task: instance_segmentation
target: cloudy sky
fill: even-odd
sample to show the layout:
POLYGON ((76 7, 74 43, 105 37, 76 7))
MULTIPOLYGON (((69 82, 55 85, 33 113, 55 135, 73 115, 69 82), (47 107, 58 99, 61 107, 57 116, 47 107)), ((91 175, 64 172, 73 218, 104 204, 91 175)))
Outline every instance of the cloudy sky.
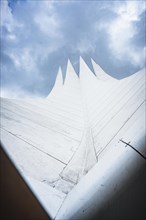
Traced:
POLYGON ((77 73, 79 72, 79 56, 82 56, 92 70, 90 58, 93 58, 108 74, 120 79, 132 74, 145 66, 145 61, 145 11, 146 7, 144 1, 137 0, 127 1, 116 1, 112 0, 108 1, 76 0, 60 0, 56 1, 44 0, 1 0, 1 95, 7 97, 11 97, 46 96, 53 86, 59 66, 62 66, 63 76, 65 76, 66 65, 69 57, 77 73))

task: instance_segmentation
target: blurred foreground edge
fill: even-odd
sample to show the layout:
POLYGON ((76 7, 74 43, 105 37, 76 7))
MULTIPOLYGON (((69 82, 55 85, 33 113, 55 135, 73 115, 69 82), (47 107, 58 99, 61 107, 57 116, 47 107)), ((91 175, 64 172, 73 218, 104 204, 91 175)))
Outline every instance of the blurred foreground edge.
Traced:
POLYGON ((0 219, 5 220, 36 220, 50 220, 49 216, 47 214, 33 194, 21 176, 4 151, 1 144, 0 149, 0 205, 0 219))

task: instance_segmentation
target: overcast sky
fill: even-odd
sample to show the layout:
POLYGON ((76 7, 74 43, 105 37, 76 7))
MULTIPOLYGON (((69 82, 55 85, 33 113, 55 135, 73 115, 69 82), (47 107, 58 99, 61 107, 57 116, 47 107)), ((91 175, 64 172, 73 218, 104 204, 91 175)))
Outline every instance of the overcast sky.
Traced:
POLYGON ((9 97, 46 96, 53 86, 59 66, 61 66, 63 71, 63 76, 65 76, 65 72, 67 60, 69 57, 78 74, 79 68, 79 56, 81 55, 90 67, 90 58, 92 58, 109 74, 119 79, 123 78, 143 68, 145 64, 145 11, 146 7, 144 1, 97 1, 61 0, 56 1, 42 0, 2 0, 1 3, 1 75, 1 91, 2 96, 9 97))

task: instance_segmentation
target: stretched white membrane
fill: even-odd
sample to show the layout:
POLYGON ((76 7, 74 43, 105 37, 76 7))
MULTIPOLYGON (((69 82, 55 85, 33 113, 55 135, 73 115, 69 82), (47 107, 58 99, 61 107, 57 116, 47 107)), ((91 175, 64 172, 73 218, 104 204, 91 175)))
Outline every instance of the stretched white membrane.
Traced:
POLYGON ((126 183, 133 178, 145 161, 144 159, 146 155, 145 142, 145 73, 144 69, 122 80, 116 80, 108 75, 92 60, 95 76, 89 69, 82 58, 80 58, 80 73, 78 78, 69 60, 68 62, 66 76, 64 83, 63 82, 61 68, 59 70, 54 87, 46 99, 33 100, 1 99, 1 140, 5 150, 33 192, 41 203, 52 219, 88 219, 104 205, 109 202, 111 198, 115 193, 119 193, 126 183))

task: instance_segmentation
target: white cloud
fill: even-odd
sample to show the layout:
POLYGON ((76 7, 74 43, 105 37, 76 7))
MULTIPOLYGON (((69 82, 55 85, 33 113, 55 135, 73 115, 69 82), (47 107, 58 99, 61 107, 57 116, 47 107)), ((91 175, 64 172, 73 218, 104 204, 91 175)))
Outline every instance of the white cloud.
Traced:
POLYGON ((18 28, 22 27, 23 25, 19 22, 15 20, 11 12, 9 7, 8 6, 7 1, 2 1, 1 4, 1 18, 0 27, 6 27, 4 28, 8 31, 7 32, 6 36, 4 36, 7 41, 14 42, 17 40, 17 36, 16 36, 15 32, 17 29, 18 28))
POLYGON ((145 10, 145 6, 144 2, 136 1, 126 1, 121 4, 117 4, 117 2, 113 8, 113 10, 116 14, 117 16, 114 20, 109 23, 104 23, 99 25, 99 29, 104 29, 106 28, 109 38, 109 47, 111 51, 111 53, 116 57, 114 58, 120 60, 124 60, 126 59, 134 65, 142 66, 144 61, 144 52, 143 48, 139 48, 132 43, 132 39, 135 37, 138 32, 137 27, 135 24, 135 22, 139 21, 141 15, 144 11, 145 10))
POLYGON ((84 39, 79 40, 78 44, 77 45, 76 50, 78 50, 81 54, 90 52, 90 53, 94 51, 95 49, 94 44, 93 46, 93 41, 91 44, 90 40, 84 38, 84 39))
POLYGON ((12 15, 12 13, 7 1, 2 1, 2 15, 1 26, 3 29, 2 35, 3 43, 4 47, 6 45, 4 53, 11 59, 16 70, 20 74, 26 75, 26 77, 29 75, 33 75, 33 77, 39 77, 39 67, 47 58, 49 53, 57 49, 59 45, 54 39, 58 39, 61 38, 60 23, 59 19, 58 19, 53 6, 53 2, 49 1, 38 2, 32 1, 25 2, 24 5, 20 3, 15 5, 15 10, 12 15), (27 11, 27 15, 23 12, 27 11))
POLYGON ((116 14, 120 15, 121 17, 122 18, 128 21, 135 21, 139 20, 139 17, 141 14, 145 9, 146 8, 145 3, 144 1, 125 1, 127 2, 123 2, 123 4, 119 6, 118 4, 115 4, 115 7, 113 8, 116 14))
POLYGON ((5 25, 10 32, 12 31, 14 24, 14 22, 13 17, 10 11, 8 6, 7 1, 1 1, 1 21, 0 25, 2 26, 5 25))
POLYGON ((15 65, 15 67, 19 68, 23 68, 26 72, 30 72, 34 70, 36 66, 35 58, 35 54, 34 56, 30 48, 24 48, 16 53, 10 53, 9 55, 13 61, 15 65))
POLYGON ((38 5, 37 10, 37 11, 34 16, 34 21, 37 25, 41 32, 45 34, 49 37, 54 38, 60 38, 62 37, 61 28, 61 23, 57 15, 53 6, 53 2, 48 1, 44 1, 42 5, 41 1, 38 5))
POLYGON ((10 54, 9 52, 9 56, 13 62, 16 68, 19 68, 20 66, 20 62, 19 58, 21 57, 17 56, 17 54, 11 52, 10 54))

